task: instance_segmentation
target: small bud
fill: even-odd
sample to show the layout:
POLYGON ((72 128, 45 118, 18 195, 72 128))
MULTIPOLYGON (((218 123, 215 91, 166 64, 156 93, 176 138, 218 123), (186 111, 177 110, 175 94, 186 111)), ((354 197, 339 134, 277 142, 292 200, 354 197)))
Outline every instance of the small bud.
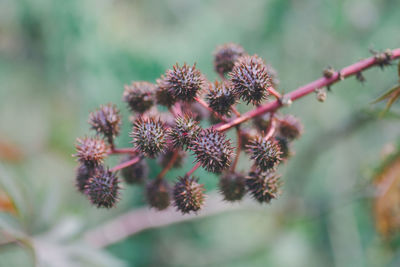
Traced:
POLYGON ((72 156, 77 157, 79 162, 91 166, 96 166, 102 163, 107 154, 107 147, 103 140, 95 138, 90 138, 87 137, 83 138, 77 138, 77 142, 76 146, 77 153, 72 156))
POLYGON ((303 131, 303 127, 299 120, 295 117, 291 115, 286 115, 284 118, 280 119, 277 128, 280 135, 291 140, 296 139, 300 137, 303 131))
POLYGON ((185 176, 186 177, 179 177, 174 187, 173 192, 174 200, 174 204, 178 210, 184 214, 192 212, 196 212, 201 209, 204 203, 205 196, 203 192, 205 190, 203 185, 198 183, 198 179, 193 177, 189 177, 185 176))
POLYGON ((177 148, 187 149, 191 142, 195 140, 200 132, 201 128, 198 124, 198 122, 193 119, 191 114, 186 114, 183 116, 177 116, 175 120, 175 125, 168 131, 168 135, 174 147, 177 148))
POLYGON ((185 63, 181 68, 178 64, 174 65, 172 70, 167 70, 166 74, 161 79, 158 83, 161 92, 165 89, 170 95, 171 93, 172 98, 184 101, 190 102, 194 101, 194 100, 197 95, 201 90, 204 83, 204 79, 200 71, 196 69, 196 65, 189 66, 185 63))
POLYGON ((85 192, 92 204, 97 206, 99 208, 109 208, 114 207, 116 203, 119 199, 119 192, 120 188, 118 179, 115 174, 109 171, 102 168, 98 171, 89 179, 87 184, 85 187, 85 192))
POLYGON ((254 172, 250 172, 246 179, 246 184, 248 188, 249 192, 250 192, 254 199, 261 203, 269 203, 272 199, 276 199, 280 194, 280 188, 282 184, 280 178, 280 176, 273 172, 266 172, 256 171, 254 172))
POLYGON ((133 139, 132 143, 133 143, 136 148, 142 152, 145 156, 153 158, 159 154, 164 150, 166 143, 165 132, 164 125, 158 119, 157 121, 153 118, 145 118, 141 117, 135 121, 132 131, 130 135, 133 139))
POLYGON ((156 90, 156 86, 151 83, 143 81, 134 82, 130 85, 126 85, 123 95, 123 101, 127 103, 131 111, 142 113, 150 109, 153 105, 155 101, 154 97, 156 90))
POLYGON ((245 56, 238 59, 234 66, 232 71, 229 75, 234 89, 236 93, 240 96, 242 100, 246 101, 248 103, 259 104, 268 96, 267 88, 271 85, 269 75, 268 75, 266 66, 262 59, 256 55, 251 56, 245 56))
MULTIPOLYGON (((149 169, 147 163, 143 158, 142 160, 121 170, 121 174, 127 184, 137 184, 141 183, 148 177, 149 169)), ((130 160, 134 157, 128 155, 122 159, 122 163, 130 160)))
POLYGON ((196 161, 201 163, 201 164, 206 170, 211 172, 218 173, 230 166, 231 162, 231 158, 234 153, 229 139, 227 140, 225 134, 220 132, 213 129, 206 129, 201 132, 198 136, 196 140, 192 142, 191 149, 195 153, 196 157, 196 161))
POLYGON ((219 189, 221 193, 224 197, 224 200, 229 201, 237 201, 242 199, 246 192, 245 183, 245 178, 242 174, 234 172, 225 172, 221 177, 219 183, 219 189))
MULTIPOLYGON (((172 149, 168 149, 167 151, 159 156, 157 160, 159 164, 163 167, 166 167, 172 158, 176 150, 172 149)), ((185 151, 179 149, 177 152, 178 154, 176 159, 172 167, 174 168, 178 168, 182 167, 183 164, 187 155, 185 151)))
POLYGON ((323 70, 323 75, 325 78, 330 79, 334 75, 336 71, 335 70, 332 66, 329 66, 323 70))
POLYGON ((392 51, 389 49, 387 49, 383 52, 379 52, 373 51, 373 52, 375 59, 376 63, 383 69, 386 66, 391 65, 391 63, 392 51))
POLYGON ((156 179, 148 183, 146 190, 147 199, 150 206, 157 209, 158 210, 163 210, 167 208, 170 204, 170 188, 167 182, 163 179, 156 179))
POLYGON ((206 98, 207 98, 209 106, 212 109, 216 112, 223 115, 230 115, 231 110, 231 106, 235 104, 237 101, 237 97, 231 86, 226 82, 221 83, 217 81, 212 85, 211 86, 209 92, 206 98))
POLYGON ((121 120, 120 111, 116 107, 116 105, 108 104, 104 106, 100 106, 100 108, 89 115, 89 123, 92 127, 98 134, 102 134, 107 139, 109 143, 113 143, 113 138, 117 136, 120 132, 121 120))
POLYGON ((257 138, 251 141, 249 145, 246 147, 251 159, 255 160, 258 167, 263 171, 274 169, 281 160, 280 156, 282 153, 278 144, 275 140, 266 140, 262 137, 258 136, 257 138))
POLYGON ((239 57, 246 55, 246 53, 244 49, 239 45, 232 43, 228 43, 217 47, 214 53, 214 68, 217 73, 222 77, 227 73, 231 71, 235 63, 239 57))
POLYGON ((319 102, 325 102, 325 101, 327 97, 327 93, 325 89, 326 88, 319 88, 321 89, 317 89, 315 90, 316 94, 316 97, 319 102))

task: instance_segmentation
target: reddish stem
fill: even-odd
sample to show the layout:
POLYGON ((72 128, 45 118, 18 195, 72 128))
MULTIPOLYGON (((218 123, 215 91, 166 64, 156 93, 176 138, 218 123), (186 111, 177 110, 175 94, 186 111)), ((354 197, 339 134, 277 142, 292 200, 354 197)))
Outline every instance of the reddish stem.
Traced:
POLYGON ((117 165, 111 169, 109 170, 112 172, 118 171, 119 170, 130 166, 134 164, 135 164, 140 161, 141 157, 139 156, 138 156, 134 158, 130 160, 129 160, 117 165))
POLYGON ((235 159, 231 167, 231 171, 234 172, 238 163, 240 156, 240 154, 242 146, 242 140, 240 126, 239 124, 236 128, 237 134, 237 141, 236 154, 235 159))
POLYGON ((236 109, 237 108, 233 106, 232 105, 231 110, 236 116, 236 117, 240 117, 241 116, 240 112, 236 109))
POLYGON ((179 154, 179 149, 175 150, 172 156, 167 165, 162 171, 158 174, 157 179, 162 179, 165 175, 173 166, 177 159, 179 154))
POLYGON ((111 148, 108 153, 109 155, 118 154, 133 154, 137 153, 137 150, 133 148, 111 148))
POLYGON ((270 88, 267 88, 267 91, 272 95, 278 100, 281 99, 282 95, 272 87, 268 87, 270 88))
POLYGON ((276 127, 276 122, 274 117, 272 113, 271 116, 270 123, 268 129, 268 130, 264 137, 264 140, 269 140, 273 135, 275 131, 276 127))
MULTIPOLYGON (((296 89, 284 96, 293 101, 311 93, 316 89, 331 85, 336 82, 347 77, 352 76, 377 64, 377 61, 375 57, 372 57, 365 59, 346 67, 339 71, 334 73, 331 78, 327 78, 323 77, 296 89)), ((235 118, 225 123, 221 123, 213 127, 215 127, 219 131, 225 131, 235 126, 255 117, 268 112, 274 111, 282 106, 279 100, 275 100, 275 101, 267 103, 255 109, 241 115, 241 117, 235 118)), ((400 48, 392 50, 392 54, 391 58, 392 60, 396 59, 400 57, 400 48)))
POLYGON ((201 163, 199 162, 193 167, 192 168, 192 169, 188 171, 185 175, 185 176, 189 176, 193 174, 201 165, 201 163))

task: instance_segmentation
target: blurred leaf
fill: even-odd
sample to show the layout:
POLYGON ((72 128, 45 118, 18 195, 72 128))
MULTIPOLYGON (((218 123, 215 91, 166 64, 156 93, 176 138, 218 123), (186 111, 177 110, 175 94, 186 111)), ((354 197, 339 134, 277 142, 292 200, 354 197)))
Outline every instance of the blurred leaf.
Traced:
POLYGON ((10 198, 5 192, 0 189, 0 211, 9 212, 13 214, 16 214, 16 210, 14 205, 10 198))
POLYGON ((387 91, 382 95, 370 103, 373 104, 374 104, 384 100, 390 97, 392 94, 397 92, 400 88, 400 84, 396 85, 387 91))
POLYGON ((8 141, 9 140, 4 140, 4 138, 1 138, 0 141, 0 160, 3 160, 11 162, 17 162, 22 160, 23 156, 23 154, 20 148, 14 144, 8 141))

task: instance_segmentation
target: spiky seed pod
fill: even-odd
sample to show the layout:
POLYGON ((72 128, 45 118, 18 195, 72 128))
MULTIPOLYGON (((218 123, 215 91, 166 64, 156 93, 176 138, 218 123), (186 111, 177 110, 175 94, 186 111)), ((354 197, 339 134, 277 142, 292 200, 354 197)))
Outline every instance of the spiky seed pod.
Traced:
POLYGON ((267 114, 263 114, 254 118, 253 121, 253 122, 257 129, 261 132, 263 132, 267 130, 270 124, 270 117, 271 117, 269 113, 267 114))
POLYGON ((170 128, 168 132, 168 135, 174 147, 177 148, 187 149, 188 147, 195 139, 201 131, 201 127, 199 126, 197 121, 193 119, 191 114, 184 114, 186 115, 176 117, 174 127, 170 128))
POLYGON ((237 201, 242 199, 246 192, 245 183, 245 178, 242 174, 234 172, 225 172, 221 177, 219 183, 219 189, 221 193, 224 197, 224 200, 229 201, 237 201))
POLYGON ((163 167, 166 167, 174 155, 174 154, 176 150, 178 154, 176 159, 172 167, 174 168, 178 168, 182 167, 183 164, 187 155, 185 151, 181 150, 168 149, 167 151, 159 156, 157 160, 159 164, 163 167))
MULTIPOLYGON (((143 158, 142 160, 141 160, 135 164, 129 166, 121 170, 121 174, 127 184, 137 184, 141 183, 148 177, 149 169, 147 163, 143 158)), ((132 156, 127 156, 123 158, 121 162, 125 162, 130 160, 134 157, 132 156)))
POLYGON ((89 115, 89 123, 92 127, 98 134, 102 134, 107 139, 109 143, 113 143, 113 138, 120 133, 121 119, 120 111, 118 110, 116 106, 111 104, 103 105, 98 109, 89 115))
POLYGON ((133 129, 130 135, 133 139, 132 143, 136 146, 136 148, 142 152, 145 156, 153 158, 159 154, 164 150, 166 143, 165 131, 163 123, 160 121, 153 118, 154 117, 146 118, 141 117, 136 120, 134 124, 133 129))
POLYGON ((83 164, 81 163, 77 169, 76 174, 76 186, 79 192, 84 193, 85 191, 85 186, 87 185, 88 181, 93 174, 98 170, 96 169, 102 168, 102 165, 100 165, 96 166, 83 164))
POLYGON ((170 204, 170 192, 171 190, 167 182, 163 179, 156 179, 154 180, 149 182, 146 188, 146 195, 148 202, 150 206, 157 209, 158 210, 163 210, 167 208, 170 204))
POLYGON ((280 188, 282 185, 279 174, 278 176, 275 172, 268 172, 257 171, 253 172, 250 172, 245 181, 248 189, 254 199, 261 203, 269 203, 272 199, 276 199, 280 194, 280 188))
POLYGON ((175 104, 177 100, 173 94, 168 90, 170 86, 165 76, 163 74, 158 80, 157 78, 156 98, 158 104, 163 106, 170 107, 175 104))
POLYGON ((253 128, 250 128, 246 129, 241 129, 241 147, 247 154, 247 147, 250 143, 252 140, 256 138, 258 133, 256 132, 258 131, 253 128))
POLYGON ((277 164, 282 160, 280 156, 282 153, 278 144, 275 140, 266 140, 259 136, 250 142, 246 147, 251 159, 255 160, 257 166, 263 171, 269 170, 275 168, 277 164))
POLYGON ((208 171, 216 173, 219 173, 231 165, 231 158, 234 154, 232 146, 230 140, 226 139, 226 135, 214 129, 206 129, 201 132, 198 136, 196 140, 192 142, 191 149, 195 153, 196 157, 196 161, 201 163, 202 167, 203 167, 208 171))
POLYGON ((77 157, 79 162, 86 165, 91 166, 96 166, 102 163, 107 154, 107 146, 103 140, 96 138, 92 138, 87 137, 83 138, 77 138, 76 141, 77 141, 76 146, 77 153, 72 156, 77 157))
POLYGON ((186 177, 179 177, 175 185, 173 190, 174 204, 178 210, 184 214, 192 212, 196 212, 201 209, 204 203, 205 196, 203 192, 205 190, 203 184, 198 184, 198 178, 190 177, 184 176, 186 177))
POLYGON ((232 43, 227 43, 216 48, 214 54, 214 68, 217 73, 222 77, 227 73, 231 71, 237 60, 241 57, 247 55, 246 51, 240 45, 232 43))
POLYGON ((268 95, 267 88, 271 85, 270 80, 265 63, 261 58, 256 55, 251 56, 245 56, 238 59, 234 66, 232 71, 229 75, 234 89, 241 99, 249 103, 258 104, 262 102, 268 95))
POLYGON ((303 127, 299 120, 295 117, 291 115, 286 115, 284 118, 280 119, 277 128, 280 135, 291 140, 296 139, 300 137, 303 131, 303 127))
POLYGON ((218 113, 224 115, 229 115, 231 111, 231 106, 237 102, 237 96, 235 92, 230 85, 226 82, 220 82, 216 81, 215 83, 210 86, 210 90, 206 97, 207 101, 208 101, 209 107, 218 113))
POLYGON ((119 185, 119 181, 116 175, 108 170, 103 169, 99 169, 88 181, 87 185, 85 187, 85 192, 92 204, 97 206, 99 208, 110 208, 115 206, 119 199, 119 192, 120 188, 119 185))
POLYGON ((227 43, 225 44, 217 47, 214 53, 214 68, 217 73, 222 77, 226 74, 231 71, 235 63, 238 59, 239 58, 247 54, 243 48, 243 47, 237 44, 231 43, 227 43))
POLYGON ((155 97, 156 87, 154 84, 148 82, 142 81, 134 82, 130 85, 126 85, 123 94, 123 101, 127 103, 130 110, 136 112, 142 113, 150 109, 153 105, 155 101, 155 97))
POLYGON ((277 142, 279 146, 281 152, 282 152, 280 156, 282 160, 286 159, 291 156, 290 142, 287 138, 280 136, 275 136, 274 138, 277 142))
POLYGON ((172 70, 167 70, 165 75, 160 82, 160 87, 167 90, 173 97, 179 100, 190 102, 192 102, 201 90, 204 83, 204 79, 200 71, 196 69, 196 64, 189 66, 185 63, 181 68, 178 64, 174 65, 172 70))

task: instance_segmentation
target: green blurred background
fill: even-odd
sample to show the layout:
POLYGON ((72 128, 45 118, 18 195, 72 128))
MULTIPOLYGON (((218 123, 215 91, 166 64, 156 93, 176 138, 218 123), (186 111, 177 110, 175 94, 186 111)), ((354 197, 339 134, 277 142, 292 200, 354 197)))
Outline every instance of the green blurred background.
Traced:
MULTIPOLYGON (((139 208, 145 205, 142 187, 126 187, 118 207, 112 210, 96 210, 74 188, 75 162, 73 158, 75 138, 89 133, 88 113, 102 104, 114 102, 123 110, 124 122, 123 133, 117 142, 120 147, 129 146, 128 112, 121 100, 123 85, 135 80, 155 81, 165 70, 177 62, 197 63, 198 68, 212 81, 218 76, 213 72, 212 53, 217 45, 229 42, 240 43, 250 54, 257 53, 278 71, 281 91, 288 91, 319 77, 323 68, 329 65, 340 68, 369 55, 369 48, 380 49, 400 47, 400 2, 396 0, 226 0, 220 1, 200 0, 113 0, 0 0, 0 146, 9 153, 0 159, 0 185, 16 205, 17 215, 0 212, 0 241, 6 232, 24 240, 0 246, 0 266, 34 266, 35 261, 41 266, 392 266, 400 266, 400 252, 395 244, 384 241, 375 229, 370 193, 372 170, 382 161, 382 151, 388 144, 395 143, 400 134, 399 120, 394 116, 379 120, 370 102, 397 81, 395 68, 369 70, 365 75, 367 82, 363 85, 352 78, 334 86, 325 103, 318 103, 312 94, 282 111, 300 117, 306 129, 303 137, 293 145, 297 154, 279 170, 285 182, 283 196, 269 205, 239 208, 208 217, 141 232, 101 250, 82 240, 85 232, 133 208, 139 208)), ((210 194, 216 190, 217 178, 202 171, 197 171, 210 194)), ((191 167, 189 158, 186 170, 174 170, 167 175, 171 181, 191 167)), ((152 177, 161 169, 152 161, 152 177)), ((249 162, 243 161, 239 166, 245 170, 249 162)), ((399 104, 391 110, 398 113, 399 104)), ((110 165, 116 164, 117 159, 111 159, 110 165)))

